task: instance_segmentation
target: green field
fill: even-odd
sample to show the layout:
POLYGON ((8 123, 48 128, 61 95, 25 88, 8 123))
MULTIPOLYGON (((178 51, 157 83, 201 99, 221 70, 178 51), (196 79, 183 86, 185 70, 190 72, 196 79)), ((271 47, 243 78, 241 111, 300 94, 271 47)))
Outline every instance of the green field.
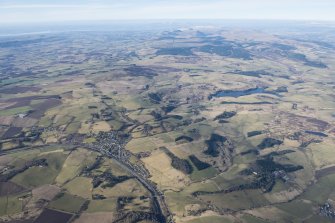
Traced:
POLYGON ((12 180, 14 182, 20 185, 32 188, 46 184, 52 184, 58 175, 67 156, 67 154, 61 151, 57 152, 56 150, 56 152, 38 156, 39 160, 41 158, 46 158, 48 163, 48 167, 34 167, 30 168, 24 172, 15 176, 12 180))
POLYGON ((28 112, 28 111, 32 109, 31 107, 27 106, 22 106, 24 107, 19 107, 5 110, 1 110, 0 112, 0 116, 6 116, 15 115, 28 112))
POLYGON ((0 216, 17 214, 18 213, 22 212, 23 205, 24 201, 23 201, 19 198, 28 194, 19 194, 21 195, 11 196, 6 196, 0 197, 0 216))
POLYGON ((115 212, 116 210, 116 199, 106 199, 104 200, 94 200, 90 201, 87 211, 88 213, 99 212, 115 212))
POLYGON ((77 213, 80 209, 83 204, 84 204, 85 200, 85 199, 65 193, 66 194, 59 195, 61 196, 57 198, 48 205, 49 208, 51 208, 59 210, 73 213, 77 213))

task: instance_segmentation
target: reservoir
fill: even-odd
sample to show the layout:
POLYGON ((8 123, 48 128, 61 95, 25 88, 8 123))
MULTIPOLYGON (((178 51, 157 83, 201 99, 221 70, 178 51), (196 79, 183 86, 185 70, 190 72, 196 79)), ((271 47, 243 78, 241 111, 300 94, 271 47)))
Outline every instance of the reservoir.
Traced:
POLYGON ((215 93, 210 95, 208 98, 211 99, 214 97, 235 97, 235 98, 248 95, 263 93, 267 94, 271 94, 276 95, 276 94, 270 91, 266 91, 266 88, 262 87, 255 87, 257 88, 252 88, 244 90, 224 90, 218 91, 215 93))

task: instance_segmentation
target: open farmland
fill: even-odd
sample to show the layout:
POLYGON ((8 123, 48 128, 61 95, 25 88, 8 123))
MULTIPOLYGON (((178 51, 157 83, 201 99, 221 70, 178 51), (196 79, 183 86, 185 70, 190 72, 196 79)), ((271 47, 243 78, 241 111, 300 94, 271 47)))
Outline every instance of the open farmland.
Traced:
POLYGON ((53 218, 57 223, 116 222, 179 222, 183 223, 222 222, 243 223, 268 222, 335 222, 335 79, 334 75, 335 61, 334 27, 313 26, 319 35, 309 32, 306 25, 298 24, 300 32, 280 26, 275 31, 263 27, 261 31, 220 26, 175 25, 117 31, 80 31, 27 35, 0 38, 0 222, 28 220, 37 223, 53 218))

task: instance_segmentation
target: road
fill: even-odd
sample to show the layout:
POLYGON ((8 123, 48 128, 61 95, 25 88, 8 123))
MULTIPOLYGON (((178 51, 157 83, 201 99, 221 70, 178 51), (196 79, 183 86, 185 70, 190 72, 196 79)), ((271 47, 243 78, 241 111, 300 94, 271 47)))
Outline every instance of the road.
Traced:
MULTIPOLYGON (((110 154, 104 150, 97 147, 93 147, 85 145, 79 145, 65 144, 67 145, 60 144, 63 146, 74 148, 78 147, 87 149, 92 150, 101 154, 113 160, 124 169, 134 176, 150 193, 152 198, 153 210, 158 216, 161 223, 166 223, 164 222, 173 223, 173 219, 171 214, 165 201, 163 193, 158 190, 147 178, 139 174, 127 163, 122 162, 116 157, 110 154)), ((27 147, 16 149, 12 151, 0 152, 0 156, 15 153, 20 151, 24 151, 43 148, 43 147, 50 146, 61 145, 59 144, 52 144, 48 145, 43 145, 31 147, 27 147)))
POLYGON ((95 151, 113 160, 124 169, 133 175, 150 193, 152 198, 153 210, 158 216, 161 223, 167 222, 172 223, 173 219, 168 207, 165 201, 163 193, 158 190, 145 176, 143 176, 137 172, 127 163, 119 159, 119 157, 115 156, 110 153, 109 152, 97 147, 95 147, 84 145, 79 146, 81 147, 95 151))

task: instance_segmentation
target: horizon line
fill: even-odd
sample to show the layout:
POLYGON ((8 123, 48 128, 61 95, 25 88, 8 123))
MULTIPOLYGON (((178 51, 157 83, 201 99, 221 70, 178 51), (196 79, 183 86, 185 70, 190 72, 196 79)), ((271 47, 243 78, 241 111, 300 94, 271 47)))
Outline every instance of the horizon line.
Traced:
POLYGON ((63 24, 67 24, 69 25, 77 23, 77 24, 90 23, 120 23, 125 22, 130 23, 130 22, 134 23, 149 22, 162 22, 193 21, 201 21, 216 22, 214 21, 220 22, 229 21, 252 22, 261 22, 265 23, 270 22, 268 23, 275 22, 291 22, 314 23, 335 23, 335 19, 328 20, 324 19, 286 19, 274 18, 270 19, 266 18, 161 18, 153 19, 133 18, 131 19, 108 19, 102 20, 104 19, 80 20, 75 20, 53 21, 39 21, 17 22, 0 22, 0 26, 5 25, 11 25, 9 26, 16 25, 44 25, 63 24))

